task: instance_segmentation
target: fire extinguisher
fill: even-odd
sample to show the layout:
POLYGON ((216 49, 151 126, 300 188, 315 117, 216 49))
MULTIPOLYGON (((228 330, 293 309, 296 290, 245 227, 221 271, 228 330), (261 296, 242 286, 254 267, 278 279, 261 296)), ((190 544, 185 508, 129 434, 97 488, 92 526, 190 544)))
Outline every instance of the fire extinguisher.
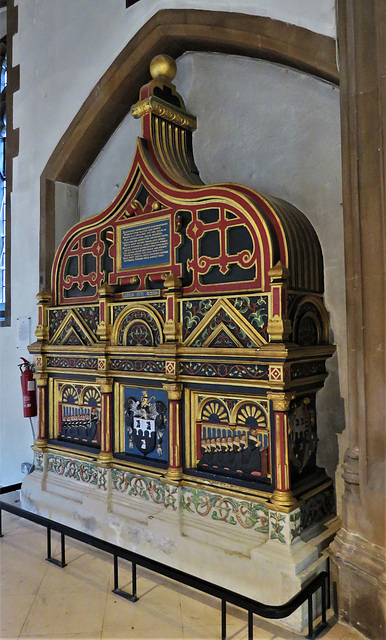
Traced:
POLYGON ((23 361, 19 366, 21 373, 21 381, 23 401, 23 407, 24 417, 32 417, 37 415, 36 386, 33 375, 32 366, 25 358, 21 358, 23 361))

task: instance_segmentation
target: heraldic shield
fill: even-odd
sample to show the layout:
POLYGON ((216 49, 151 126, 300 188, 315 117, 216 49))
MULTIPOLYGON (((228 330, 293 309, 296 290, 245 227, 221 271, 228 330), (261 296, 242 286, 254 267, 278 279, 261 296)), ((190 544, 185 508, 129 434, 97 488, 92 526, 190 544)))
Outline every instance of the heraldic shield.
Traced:
POLYGON ((143 389, 141 400, 138 400, 132 396, 127 398, 125 404, 125 422, 127 431, 129 438, 129 448, 134 450, 134 447, 145 456, 151 453, 157 447, 157 453, 160 449, 162 455, 162 444, 163 436, 166 426, 166 415, 167 409, 164 403, 153 396, 148 397, 148 392, 143 389))
POLYGON ((133 431, 133 440, 137 448, 145 455, 153 451, 156 445, 156 434, 155 421, 154 419, 134 418, 133 431))
POLYGON ((316 451, 316 415, 315 408, 309 398, 305 397, 291 402, 291 409, 289 413, 289 437, 288 441, 289 451, 289 457, 292 463, 294 469, 298 474, 302 472, 316 451))

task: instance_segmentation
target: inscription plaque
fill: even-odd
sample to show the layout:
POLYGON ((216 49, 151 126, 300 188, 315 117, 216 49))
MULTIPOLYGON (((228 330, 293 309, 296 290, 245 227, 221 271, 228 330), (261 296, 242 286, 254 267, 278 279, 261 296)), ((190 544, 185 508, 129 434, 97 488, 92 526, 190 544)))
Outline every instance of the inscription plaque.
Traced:
POLYGON ((168 220, 159 220, 135 225, 131 224, 120 228, 120 268, 125 270, 155 265, 162 265, 170 263, 170 224, 168 220))

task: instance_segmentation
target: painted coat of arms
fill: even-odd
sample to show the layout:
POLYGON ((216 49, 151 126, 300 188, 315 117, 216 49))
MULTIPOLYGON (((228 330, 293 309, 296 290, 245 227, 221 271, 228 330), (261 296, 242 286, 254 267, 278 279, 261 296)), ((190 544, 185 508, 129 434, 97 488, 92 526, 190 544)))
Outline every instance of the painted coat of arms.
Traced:
POLYGON ((316 450, 316 414, 314 405, 309 398, 304 398, 292 402, 291 409, 289 413, 289 436, 288 440, 289 456, 293 468, 299 475, 308 463, 316 450))
POLYGON ((127 397, 125 401, 125 422, 128 439, 128 448, 133 453, 141 453, 145 457, 155 451, 158 458, 164 458, 167 447, 167 442, 164 442, 164 436, 167 425, 167 408, 164 402, 153 395, 149 396, 148 391, 142 389, 140 399, 133 396, 127 397))

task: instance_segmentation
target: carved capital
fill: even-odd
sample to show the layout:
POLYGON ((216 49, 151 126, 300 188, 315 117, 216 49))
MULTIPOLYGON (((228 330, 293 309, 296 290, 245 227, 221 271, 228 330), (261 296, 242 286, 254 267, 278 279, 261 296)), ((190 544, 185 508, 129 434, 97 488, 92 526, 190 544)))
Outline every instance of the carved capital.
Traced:
POLYGON ((163 389, 167 391, 169 400, 180 400, 181 398, 182 393, 183 385, 179 383, 165 383, 162 385, 163 389))
POLYGON ((166 341, 169 342, 176 342, 179 340, 180 334, 180 328, 179 323, 178 323, 173 320, 170 319, 165 322, 163 330, 164 336, 166 341))
POLYGON ((271 268, 268 272, 268 274, 270 277, 272 281, 278 281, 276 280, 283 281, 288 280, 290 273, 288 269, 280 262, 282 261, 278 261, 275 266, 271 268))
POLYGON ((37 295, 36 297, 38 301, 38 304, 42 304, 49 305, 51 302, 51 294, 47 290, 43 288, 37 295))
POLYGON ((167 273, 169 274, 165 274, 164 280, 164 284, 167 291, 167 293, 176 292, 180 292, 182 288, 182 282, 180 277, 172 273, 167 273))
POLYGON ((277 315, 269 319, 267 329, 270 338, 276 342, 286 342, 292 332, 292 328, 291 321, 287 318, 282 318, 277 315))
POLYGON ((107 282, 103 282, 98 291, 99 297, 102 298, 112 298, 113 296, 114 291, 112 287, 107 282))
POLYGON ((37 387, 43 387, 47 386, 48 380, 48 375, 45 373, 36 372, 34 375, 36 381, 37 387))
POLYGON ((272 401, 274 411, 281 412, 285 412, 289 411, 291 401, 296 397, 295 393, 287 392, 285 393, 267 393, 267 399, 272 401))
POLYGON ((112 378, 108 377, 99 377, 98 380, 100 390, 102 394, 105 394, 112 393, 113 383, 113 382, 112 378))
POLYGON ((97 328, 97 336, 103 341, 107 341, 110 337, 111 332, 111 328, 110 325, 106 325, 105 321, 101 321, 103 322, 100 322, 97 328))
POLYGON ((157 99, 151 96, 150 97, 138 102, 131 107, 130 114, 136 119, 142 118, 142 117, 151 113, 182 127, 189 131, 193 131, 197 128, 195 116, 182 112, 179 108, 173 108, 157 101, 157 99))
POLYGON ((49 336, 49 332, 48 327, 47 327, 42 324, 38 324, 36 327, 35 331, 35 335, 39 342, 40 341, 48 341, 49 336))

